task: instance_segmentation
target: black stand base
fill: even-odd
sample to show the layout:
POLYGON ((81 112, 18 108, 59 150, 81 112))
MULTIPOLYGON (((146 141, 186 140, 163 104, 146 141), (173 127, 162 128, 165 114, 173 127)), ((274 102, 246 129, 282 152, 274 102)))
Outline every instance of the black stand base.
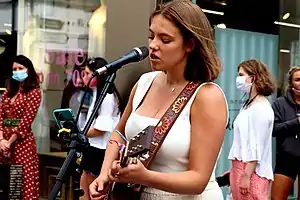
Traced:
POLYGON ((81 157, 81 153, 85 148, 89 147, 89 143, 87 138, 84 135, 80 134, 73 134, 70 139, 70 143, 68 147, 70 149, 61 169, 59 173, 56 178, 56 182, 52 189, 51 194, 50 192, 49 200, 55 200, 58 193, 61 189, 62 185, 65 180, 66 177, 68 177, 72 176, 75 181, 73 182, 74 194, 74 200, 79 200, 79 196, 83 196, 84 192, 80 188, 80 179, 82 172, 82 171, 79 164, 77 164, 77 160, 81 157))

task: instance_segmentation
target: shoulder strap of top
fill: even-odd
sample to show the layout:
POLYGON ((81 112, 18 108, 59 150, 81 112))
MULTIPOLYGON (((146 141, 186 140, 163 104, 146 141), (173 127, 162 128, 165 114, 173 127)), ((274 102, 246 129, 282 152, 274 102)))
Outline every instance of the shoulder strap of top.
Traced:
POLYGON ((133 98, 132 107, 132 111, 135 111, 142 101, 144 97, 148 91, 153 82, 154 78, 155 80, 156 75, 160 73, 159 71, 153 71, 155 72, 151 72, 143 74, 140 78, 137 83, 137 87, 133 98))

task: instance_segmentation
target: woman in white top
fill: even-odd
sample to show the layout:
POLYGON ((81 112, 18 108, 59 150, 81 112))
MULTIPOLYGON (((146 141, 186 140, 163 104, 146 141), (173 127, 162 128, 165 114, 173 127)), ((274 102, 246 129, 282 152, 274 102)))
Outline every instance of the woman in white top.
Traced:
POLYGON ((260 61, 255 59, 251 59, 243 62, 238 66, 238 76, 236 79, 236 87, 244 92, 248 93, 249 97, 245 104, 240 111, 234 122, 234 137, 232 146, 229 155, 229 159, 232 160, 232 168, 230 172, 230 183, 233 199, 238 200, 242 199, 247 200, 257 199, 262 200, 267 200, 268 196, 270 183, 273 179, 272 160, 272 136, 274 113, 270 104, 266 97, 272 94, 275 90, 275 88, 266 65, 260 61))
MULTIPOLYGON (((89 186, 98 175, 99 175, 104 157, 105 153, 106 146, 110 137, 110 133, 115 127, 119 121, 120 115, 120 108, 119 110, 120 101, 119 96, 116 89, 114 87, 114 91, 112 94, 108 93, 105 98, 98 111, 94 121, 87 134, 89 140, 90 146, 82 152, 83 154, 81 164, 83 171, 80 182, 81 189, 83 189, 85 194, 81 199, 84 200, 89 200, 89 186)), ((87 98, 91 101, 90 102, 87 113, 81 113, 79 117, 79 124, 83 124, 80 127, 82 130, 90 117, 95 106, 95 104, 100 95, 101 90, 105 83, 105 77, 101 76, 93 78, 89 86, 92 91, 91 98, 87 98)), ((93 59, 89 59, 85 68, 85 74, 83 78, 84 85, 87 85, 92 73, 97 69, 105 65, 106 61, 101 58, 97 58, 93 59)), ((83 95, 79 95, 80 100, 83 95)), ((87 102, 84 104, 88 104, 87 102)))
MULTIPOLYGON (((124 134, 129 140, 145 128, 156 124, 181 91, 189 81, 199 81, 203 83, 198 88, 176 120, 153 161, 149 169, 146 169, 140 161, 130 164, 122 169, 117 159, 120 148, 114 143, 108 145, 100 175, 90 186, 90 190, 92 199, 104 199, 106 195, 105 190, 105 184, 109 181, 137 183, 146 187, 142 192, 141 200, 151 199, 170 200, 223 200, 222 192, 215 180, 214 173, 215 166, 225 134, 228 114, 226 99, 222 91, 217 85, 212 83, 218 76, 221 70, 221 65, 216 53, 215 45, 213 39, 213 31, 203 11, 189 0, 173 1, 159 8, 150 16, 149 37, 150 61, 154 72, 147 73, 142 76, 132 90, 127 106, 116 129, 124 134)), ((125 143, 114 130, 110 139, 125 143)))

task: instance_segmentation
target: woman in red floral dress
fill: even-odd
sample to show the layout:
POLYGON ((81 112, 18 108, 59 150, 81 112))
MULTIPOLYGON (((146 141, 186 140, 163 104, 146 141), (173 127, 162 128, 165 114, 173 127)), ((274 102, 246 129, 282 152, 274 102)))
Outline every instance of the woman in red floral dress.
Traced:
POLYGON ((38 158, 35 141, 31 126, 36 115, 41 102, 41 91, 39 85, 39 80, 32 63, 27 57, 20 55, 15 58, 12 68, 12 75, 8 79, 6 91, 2 94, 2 102, 0 106, 0 164, 8 161, 12 164, 19 164, 23 166, 23 176, 22 199, 27 200, 38 200, 39 194, 39 181, 38 158))

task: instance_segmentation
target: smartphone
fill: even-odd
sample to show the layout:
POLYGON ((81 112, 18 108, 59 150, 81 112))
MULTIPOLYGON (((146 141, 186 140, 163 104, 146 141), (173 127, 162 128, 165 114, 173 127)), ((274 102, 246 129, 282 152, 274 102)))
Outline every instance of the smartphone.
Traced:
MULTIPOLYGON (((53 111, 53 115, 55 120, 57 124, 59 129, 65 128, 69 129, 73 129, 75 125, 75 122, 76 118, 73 112, 70 108, 66 108, 68 109, 56 109, 53 111)), ((75 128, 75 131, 79 131, 80 130, 76 124, 77 130, 75 128)))

